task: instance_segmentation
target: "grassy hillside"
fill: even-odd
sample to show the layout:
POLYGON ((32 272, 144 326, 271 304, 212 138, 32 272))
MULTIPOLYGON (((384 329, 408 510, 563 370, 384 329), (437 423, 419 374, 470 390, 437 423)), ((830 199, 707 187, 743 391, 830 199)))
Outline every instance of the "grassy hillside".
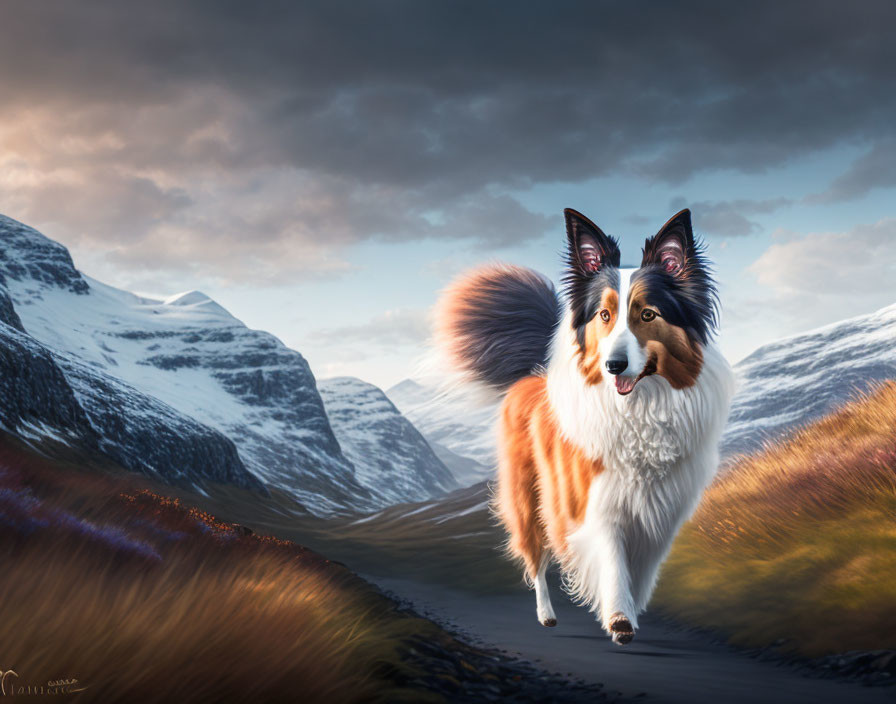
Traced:
POLYGON ((665 566, 652 606, 687 624, 722 629, 738 644, 764 646, 783 638, 784 648, 810 657, 853 649, 896 648, 896 382, 889 382, 832 415, 801 430, 779 444, 742 460, 710 488, 693 520, 682 531, 665 566))
POLYGON ((420 619, 404 616, 350 572, 295 544, 256 534, 146 489, 133 489, 114 479, 57 469, 6 445, 0 453, 0 553, 4 572, 0 585, 0 669, 16 671, 5 683, 9 687, 47 686, 48 681, 77 679, 83 701, 294 701, 300 688, 302 701, 365 701, 398 697, 395 673, 406 666, 398 655, 408 637, 433 635, 434 626, 420 619))

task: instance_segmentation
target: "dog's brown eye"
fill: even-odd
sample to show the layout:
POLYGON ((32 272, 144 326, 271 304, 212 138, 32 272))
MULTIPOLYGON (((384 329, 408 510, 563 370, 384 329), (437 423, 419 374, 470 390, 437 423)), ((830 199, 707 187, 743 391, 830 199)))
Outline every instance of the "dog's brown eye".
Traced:
POLYGON ((644 308, 641 314, 641 319, 645 322, 650 322, 656 318, 656 313, 652 310, 644 308))
POLYGON ((602 310, 601 310, 599 314, 602 320, 606 323, 610 321, 611 316, 610 312, 606 309, 602 310))

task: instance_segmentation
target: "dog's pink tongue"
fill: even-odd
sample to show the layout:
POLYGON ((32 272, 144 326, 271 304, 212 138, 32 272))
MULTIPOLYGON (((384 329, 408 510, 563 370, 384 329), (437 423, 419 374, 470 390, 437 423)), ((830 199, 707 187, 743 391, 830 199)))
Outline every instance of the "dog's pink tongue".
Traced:
POLYGON ((636 379, 632 377, 620 376, 615 376, 615 383, 617 392, 622 395, 628 394, 635 387, 636 379))

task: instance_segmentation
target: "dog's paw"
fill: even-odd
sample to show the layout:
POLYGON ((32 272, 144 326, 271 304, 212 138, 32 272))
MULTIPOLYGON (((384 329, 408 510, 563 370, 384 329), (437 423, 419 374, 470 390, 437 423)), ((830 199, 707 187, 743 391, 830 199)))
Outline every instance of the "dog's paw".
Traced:
POLYGON ((539 619, 541 624, 546 627, 550 627, 551 628, 556 627, 557 623, 557 619, 554 617, 546 617, 539 619))
POLYGON ((634 638, 634 629, 629 619, 623 613, 615 613, 610 619, 608 629, 611 635, 613 642, 619 645, 626 645, 632 642, 634 638))

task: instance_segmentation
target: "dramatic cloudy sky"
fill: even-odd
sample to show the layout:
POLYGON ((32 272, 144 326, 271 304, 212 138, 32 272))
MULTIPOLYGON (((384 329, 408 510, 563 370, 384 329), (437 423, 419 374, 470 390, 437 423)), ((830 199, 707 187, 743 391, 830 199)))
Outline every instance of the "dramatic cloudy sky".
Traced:
POLYGON ((169 294, 195 287, 208 293, 250 326, 270 330, 307 356, 319 377, 353 373, 387 387, 408 374, 427 337, 427 315, 440 287, 465 267, 496 258, 537 267, 557 280, 563 243, 562 207, 576 207, 622 240, 624 260, 638 261, 640 244, 677 210, 688 205, 717 265, 724 303, 723 348, 734 362, 765 341, 896 303, 896 5, 890 2, 667 3, 373 2, 12 1, 0 4, 0 210, 67 244, 82 271, 108 283, 144 293, 169 294))

